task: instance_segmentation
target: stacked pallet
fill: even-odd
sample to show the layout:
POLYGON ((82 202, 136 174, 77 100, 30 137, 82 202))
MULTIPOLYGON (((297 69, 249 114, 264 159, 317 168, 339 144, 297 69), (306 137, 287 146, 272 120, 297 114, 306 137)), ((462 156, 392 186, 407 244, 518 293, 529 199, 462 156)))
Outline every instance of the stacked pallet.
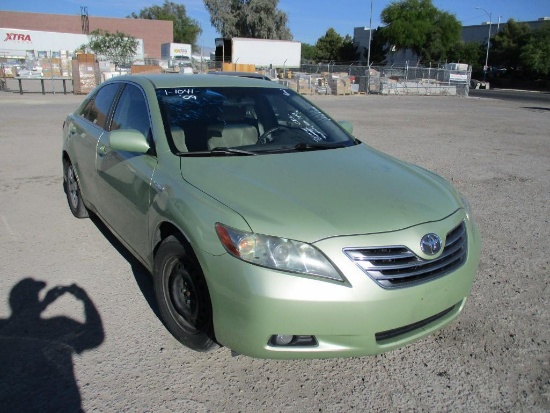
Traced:
POLYGON ((100 83, 101 79, 99 68, 99 64, 95 61, 95 55, 91 54, 78 54, 76 58, 72 60, 73 85, 74 94, 87 94, 92 90, 100 83))
POLYGON ((327 76, 328 78, 328 85, 331 91, 331 94, 336 95, 349 95, 352 93, 351 86, 351 80, 349 74, 344 72, 339 73, 333 73, 327 76))

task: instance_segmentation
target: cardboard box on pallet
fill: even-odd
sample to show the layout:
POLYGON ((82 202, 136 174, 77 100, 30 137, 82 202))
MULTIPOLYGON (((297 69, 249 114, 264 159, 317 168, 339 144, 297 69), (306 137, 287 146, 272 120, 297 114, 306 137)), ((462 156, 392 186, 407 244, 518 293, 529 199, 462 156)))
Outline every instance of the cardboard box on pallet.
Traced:
POLYGON ((36 66, 40 68, 41 68, 42 77, 48 78, 52 76, 50 59, 44 58, 39 58, 37 61, 36 66))
POLYGON ((312 95, 316 93, 316 80, 314 76, 310 75, 300 75, 295 77, 297 84, 297 90, 299 94, 306 95, 312 95))
POLYGON ((68 58, 61 58, 61 66, 60 64, 61 70, 61 76, 66 77, 70 77, 72 74, 72 59, 68 58))
POLYGON ((153 74, 159 74, 163 72, 163 70, 160 66, 154 65, 132 65, 130 69, 131 70, 131 74, 146 74, 144 73, 153 74))
POLYGON ((100 83, 100 75, 99 66, 95 59, 78 59, 72 61, 72 66, 74 90, 74 94, 87 94, 100 83))
POLYGON ((52 58, 51 61, 51 65, 52 73, 54 77, 60 77, 61 75, 61 59, 59 58, 52 58))
POLYGON ((15 67, 5 66, 1 65, 3 66, 0 66, 0 77, 6 78, 8 77, 12 78, 15 77, 16 73, 16 71, 15 67))
POLYGON ((335 73, 331 74, 328 78, 328 84, 330 88, 333 95, 347 95, 352 93, 351 88, 351 80, 349 74, 344 72, 339 73, 335 73))
POLYGON ((93 54, 78 53, 76 57, 77 57, 77 61, 80 63, 94 63, 95 61, 95 55, 93 54))

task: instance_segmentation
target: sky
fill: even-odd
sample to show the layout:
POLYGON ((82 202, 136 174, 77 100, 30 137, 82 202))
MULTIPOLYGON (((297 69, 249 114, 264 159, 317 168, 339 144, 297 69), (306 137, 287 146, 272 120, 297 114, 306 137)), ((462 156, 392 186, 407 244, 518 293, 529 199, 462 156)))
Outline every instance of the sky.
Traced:
MULTIPOLYGON (((348 35, 353 36, 354 27, 369 27, 371 16, 371 0, 318 0, 312 1, 290 0, 279 0, 278 7, 289 16, 289 27, 296 41, 313 44, 332 27, 342 36, 348 35)), ((542 17, 550 17, 550 0, 431 0, 436 8, 453 14, 465 26, 478 24, 489 21, 489 13, 493 23, 506 21, 512 17, 517 21, 532 21, 542 17)), ((135 11, 137 15, 141 9, 155 5, 162 5, 165 0, 0 0, 0 10, 58 14, 80 15, 81 6, 87 6, 89 16, 123 18, 135 11)), ((198 21, 204 31, 197 42, 203 47, 214 48, 214 39, 220 36, 211 25, 209 15, 202 0, 171 0, 184 5, 188 16, 198 21)), ((381 23, 380 14, 383 9, 390 4, 391 0, 372 0, 372 27, 376 29, 381 23)))

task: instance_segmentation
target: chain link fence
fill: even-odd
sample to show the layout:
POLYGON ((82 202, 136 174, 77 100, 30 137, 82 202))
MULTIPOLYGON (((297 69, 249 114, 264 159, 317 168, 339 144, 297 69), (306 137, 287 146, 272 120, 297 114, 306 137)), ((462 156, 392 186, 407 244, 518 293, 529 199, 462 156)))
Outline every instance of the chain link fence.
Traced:
MULTIPOLYGON (((448 64, 438 68, 409 66, 402 67, 386 66, 363 66, 356 63, 337 64, 332 63, 304 64, 298 69, 283 69, 263 68, 260 72, 303 94, 334 94, 338 95, 355 93, 397 95, 411 94, 420 95, 447 95, 468 96, 471 79, 471 66, 456 64, 448 64)), ((121 74, 131 73, 205 73, 211 70, 221 70, 220 63, 206 59, 189 59, 184 62, 173 62, 155 58, 145 58, 135 61, 132 65, 120 66, 108 61, 85 61, 76 66, 74 61, 81 58, 66 55, 54 56, 45 56, 27 55, 26 58, 8 60, 0 58, 0 90, 24 93, 79 93, 78 81, 84 77, 91 77, 93 72, 96 84, 121 74)))
POLYGON ((301 65, 301 73, 312 76, 318 75, 327 77, 340 76, 344 73, 348 74, 356 86, 351 89, 357 93, 370 93, 400 95, 404 94, 429 95, 447 95, 468 96, 472 70, 470 66, 457 64, 448 64, 441 68, 409 66, 402 67, 386 66, 363 66, 351 64, 330 64, 301 65))

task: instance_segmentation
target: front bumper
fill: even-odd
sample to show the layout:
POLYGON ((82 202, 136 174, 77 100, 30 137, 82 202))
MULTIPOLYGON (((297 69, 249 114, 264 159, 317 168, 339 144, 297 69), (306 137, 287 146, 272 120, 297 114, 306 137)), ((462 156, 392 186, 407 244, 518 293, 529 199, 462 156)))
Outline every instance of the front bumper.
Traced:
POLYGON ((282 272, 249 264, 228 255, 216 256, 199 256, 208 284, 212 301, 216 339, 223 345, 241 354, 259 358, 285 359, 343 357, 372 355, 397 348, 419 339, 445 326, 457 317, 463 308, 477 270, 480 252, 480 237, 476 227, 461 210, 444 220, 390 233, 332 238, 315 244, 334 262, 346 279, 345 283, 329 281, 282 272), (406 288, 384 289, 369 277, 342 252, 343 248, 354 246, 371 246, 404 245, 414 250, 421 236, 429 232, 443 232, 454 227, 463 220, 466 222, 468 237, 468 254, 466 262, 457 270, 440 278, 406 288), (316 346, 273 346, 268 344, 272 336, 277 334, 290 335, 310 335, 316 338, 316 346))

